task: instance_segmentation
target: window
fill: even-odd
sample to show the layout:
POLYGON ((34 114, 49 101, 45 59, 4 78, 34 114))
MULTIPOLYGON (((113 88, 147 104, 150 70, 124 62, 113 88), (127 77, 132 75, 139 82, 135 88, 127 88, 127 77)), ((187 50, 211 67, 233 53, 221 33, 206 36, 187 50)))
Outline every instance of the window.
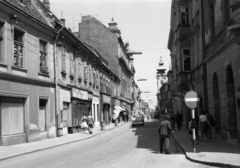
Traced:
POLYGON ((62 71, 66 72, 66 51, 65 47, 62 47, 62 71))
POLYGON ((188 7, 186 6, 180 6, 180 10, 181 24, 189 24, 189 14, 188 7))
POLYGON ((93 85, 96 85, 96 76, 94 72, 93 75, 93 85))
POLYGON ((190 50, 188 49, 184 49, 183 52, 183 70, 186 71, 191 71, 191 65, 190 50))
POLYGON ((2 62, 2 57, 1 56, 2 52, 2 48, 3 34, 3 24, 0 23, 0 62, 2 62))
POLYGON ((81 70, 81 64, 79 59, 78 68, 78 79, 82 80, 81 79, 81 73, 82 75, 81 70))
POLYGON ((87 81, 88 79, 88 67, 84 67, 84 81, 87 81))
POLYGON ((92 84, 92 80, 91 73, 92 75, 92 71, 89 67, 89 74, 88 72, 89 78, 89 83, 92 84))
POLYGON ((39 102, 39 127, 40 131, 46 131, 46 110, 47 100, 43 99, 40 99, 39 102))
POLYGON ((23 43, 23 39, 24 33, 16 29, 14 29, 14 66, 23 67, 23 47, 24 47, 23 43))
POLYGON ((73 75, 74 75, 74 57, 72 53, 70 55, 70 74, 73 75))
POLYGON ((46 42, 40 40, 40 61, 39 65, 40 69, 40 72, 44 73, 48 73, 47 62, 47 52, 46 48, 47 44, 46 42))

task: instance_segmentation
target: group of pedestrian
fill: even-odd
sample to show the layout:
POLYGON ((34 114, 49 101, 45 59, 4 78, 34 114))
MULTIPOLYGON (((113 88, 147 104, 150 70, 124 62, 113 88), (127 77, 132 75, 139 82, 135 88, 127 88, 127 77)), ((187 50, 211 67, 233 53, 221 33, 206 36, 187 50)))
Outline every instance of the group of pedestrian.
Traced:
POLYGON ((82 118, 82 122, 81 127, 82 128, 84 129, 84 133, 87 128, 88 130, 90 135, 91 134, 93 133, 93 127, 95 126, 93 117, 89 114, 86 118, 85 114, 82 118))
MULTIPOLYGON (((203 142, 207 142, 211 139, 212 129, 214 126, 215 128, 215 122, 213 116, 207 111, 202 111, 201 115, 199 116, 195 115, 195 122, 196 138, 199 139, 200 137, 200 141, 203 142)), ((193 135, 192 134, 191 129, 192 131, 192 120, 190 120, 189 123, 189 134, 193 135)))
POLYGON ((174 132, 175 130, 175 126, 177 125, 178 130, 181 130, 182 124, 182 114, 178 111, 176 114, 172 113, 170 113, 170 118, 171 126, 173 130, 174 132))

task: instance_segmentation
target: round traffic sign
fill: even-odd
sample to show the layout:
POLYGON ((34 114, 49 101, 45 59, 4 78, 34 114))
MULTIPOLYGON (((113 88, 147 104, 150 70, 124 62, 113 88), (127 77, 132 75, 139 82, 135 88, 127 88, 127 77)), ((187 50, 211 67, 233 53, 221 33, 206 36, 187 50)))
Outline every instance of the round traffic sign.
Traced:
POLYGON ((192 109, 197 107, 197 103, 199 99, 197 96, 197 92, 196 92, 192 90, 188 92, 187 92, 184 97, 184 101, 186 105, 190 108, 192 108, 192 109))

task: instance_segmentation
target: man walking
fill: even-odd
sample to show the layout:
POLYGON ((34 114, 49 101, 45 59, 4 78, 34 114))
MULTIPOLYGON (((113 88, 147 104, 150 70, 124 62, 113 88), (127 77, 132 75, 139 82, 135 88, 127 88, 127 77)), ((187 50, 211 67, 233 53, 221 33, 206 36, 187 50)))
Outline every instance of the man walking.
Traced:
POLYGON ((86 120, 88 127, 89 133, 91 134, 94 132, 92 131, 94 124, 94 120, 92 116, 90 115, 92 114, 89 114, 86 119, 86 120))
POLYGON ((170 133, 174 133, 174 132, 171 127, 171 124, 169 120, 170 120, 170 116, 169 115, 165 115, 165 116, 161 122, 159 126, 159 135, 160 143, 159 141, 160 145, 160 153, 170 154, 169 148, 170 146, 170 140, 169 142, 170 133))

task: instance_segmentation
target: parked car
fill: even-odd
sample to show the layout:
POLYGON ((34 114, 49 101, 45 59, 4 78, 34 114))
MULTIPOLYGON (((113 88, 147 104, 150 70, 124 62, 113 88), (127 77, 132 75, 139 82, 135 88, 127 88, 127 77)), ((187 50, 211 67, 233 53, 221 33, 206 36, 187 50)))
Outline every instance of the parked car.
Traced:
POLYGON ((140 114, 138 115, 133 115, 132 120, 132 126, 134 126, 138 124, 142 124, 140 125, 144 126, 144 115, 140 114))

